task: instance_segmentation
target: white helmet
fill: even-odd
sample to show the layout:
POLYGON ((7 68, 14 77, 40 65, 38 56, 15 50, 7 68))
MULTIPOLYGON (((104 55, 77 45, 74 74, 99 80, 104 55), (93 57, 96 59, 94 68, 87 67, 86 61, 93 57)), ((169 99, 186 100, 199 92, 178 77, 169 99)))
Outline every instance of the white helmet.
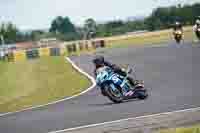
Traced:
POLYGON ((198 18, 196 21, 196 24, 200 25, 200 20, 198 18))
POLYGON ((180 22, 176 21, 175 24, 176 25, 180 25, 180 22))

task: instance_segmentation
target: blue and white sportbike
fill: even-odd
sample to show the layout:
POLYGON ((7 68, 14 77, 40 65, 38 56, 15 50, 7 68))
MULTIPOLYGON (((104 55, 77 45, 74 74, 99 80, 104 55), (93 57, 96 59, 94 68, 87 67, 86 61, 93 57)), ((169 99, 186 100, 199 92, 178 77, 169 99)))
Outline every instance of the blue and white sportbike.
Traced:
POLYGON ((103 95, 108 97, 109 99, 115 103, 120 103, 124 101, 124 100, 133 99, 144 99, 148 97, 148 94, 146 89, 139 87, 140 88, 136 87, 132 88, 127 78, 132 72, 132 70, 128 65, 128 69, 126 71, 127 75, 128 76, 124 77, 115 73, 110 67, 105 66, 97 69, 96 74, 97 74, 96 79, 97 84, 101 90, 101 91, 103 95))

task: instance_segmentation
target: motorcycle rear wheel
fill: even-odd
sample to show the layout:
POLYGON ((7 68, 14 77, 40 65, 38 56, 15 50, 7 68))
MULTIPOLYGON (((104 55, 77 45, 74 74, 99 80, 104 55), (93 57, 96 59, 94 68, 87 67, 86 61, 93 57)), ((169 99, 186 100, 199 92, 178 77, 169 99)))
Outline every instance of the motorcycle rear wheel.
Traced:
POLYGON ((147 90, 139 90, 135 93, 137 93, 137 98, 143 100, 147 98, 148 96, 147 90))

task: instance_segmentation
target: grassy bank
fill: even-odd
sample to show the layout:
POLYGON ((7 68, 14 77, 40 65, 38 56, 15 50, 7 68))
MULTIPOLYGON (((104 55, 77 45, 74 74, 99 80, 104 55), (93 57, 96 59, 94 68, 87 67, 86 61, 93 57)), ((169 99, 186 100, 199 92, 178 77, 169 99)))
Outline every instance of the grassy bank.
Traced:
MULTIPOLYGON (((154 45, 158 45, 163 44, 170 41, 174 40, 173 36, 172 35, 172 31, 171 29, 169 30, 165 30, 161 31, 153 32, 142 33, 137 35, 127 35, 115 37, 111 37, 106 39, 107 44, 111 47, 120 47, 135 46, 139 46, 150 45, 151 47, 152 43, 154 45)), ((191 41, 192 41, 196 39, 192 30, 192 27, 185 27, 184 30, 184 40, 191 41)))
POLYGON ((162 130, 156 133, 200 133, 200 125, 196 125, 194 126, 189 127, 185 128, 187 127, 183 128, 179 128, 164 130, 162 130))
POLYGON ((45 104, 49 102, 73 95, 79 93, 88 87, 90 83, 88 79, 73 69, 71 65, 62 57, 42 57, 42 58, 34 60, 15 62, 16 63, 0 62, 0 85, 0 113, 4 112, 20 110, 26 108, 37 105, 45 104))

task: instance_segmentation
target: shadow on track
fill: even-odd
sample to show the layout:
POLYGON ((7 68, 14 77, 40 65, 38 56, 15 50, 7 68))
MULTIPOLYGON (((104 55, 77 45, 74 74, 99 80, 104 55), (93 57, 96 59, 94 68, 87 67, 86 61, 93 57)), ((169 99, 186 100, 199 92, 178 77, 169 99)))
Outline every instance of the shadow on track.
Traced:
POLYGON ((97 107, 102 106, 109 106, 121 104, 135 101, 142 101, 139 99, 128 99, 130 100, 126 100, 121 103, 116 103, 110 102, 106 103, 92 104, 87 104, 90 106, 99 106, 97 107))

